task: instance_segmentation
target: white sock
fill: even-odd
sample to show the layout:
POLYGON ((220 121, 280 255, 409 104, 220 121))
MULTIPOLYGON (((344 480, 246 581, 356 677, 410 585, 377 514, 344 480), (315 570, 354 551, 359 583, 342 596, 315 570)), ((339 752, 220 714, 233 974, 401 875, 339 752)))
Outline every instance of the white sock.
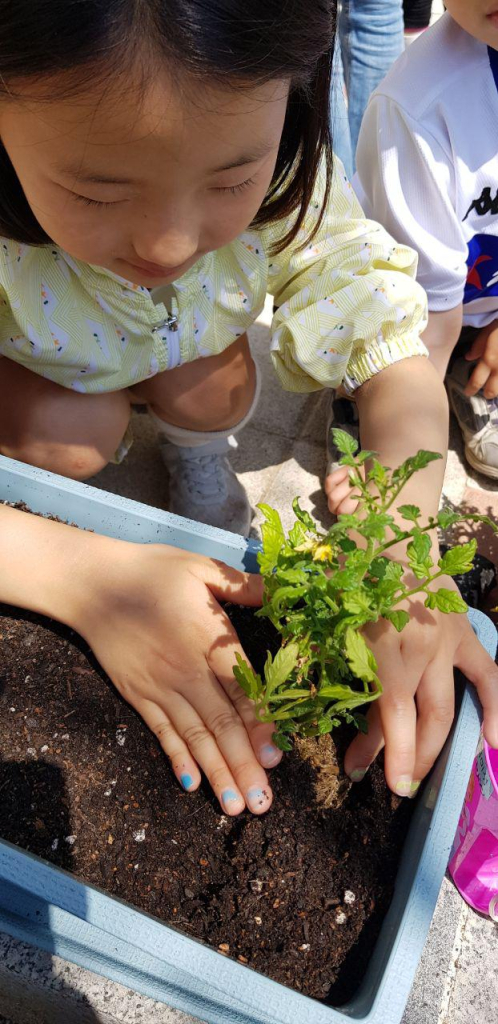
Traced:
POLYGON ((179 447, 190 447, 194 448, 203 446, 217 440, 228 439, 231 447, 238 447, 234 435, 244 428, 252 418, 259 400, 261 388, 261 375, 256 363, 255 366, 256 373, 255 382, 255 390, 253 400, 249 409, 242 419, 234 425, 219 431, 208 431, 192 430, 169 423, 158 416, 149 406, 148 411, 160 438, 179 447))

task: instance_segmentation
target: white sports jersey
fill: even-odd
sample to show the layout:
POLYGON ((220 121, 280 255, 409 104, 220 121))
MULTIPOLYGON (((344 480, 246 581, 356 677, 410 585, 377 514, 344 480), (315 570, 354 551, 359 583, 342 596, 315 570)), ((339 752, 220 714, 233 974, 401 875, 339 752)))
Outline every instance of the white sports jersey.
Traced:
POLYGON ((358 172, 353 183, 366 214, 381 223, 400 242, 409 244, 420 254, 418 280, 428 293, 430 311, 444 311, 464 302, 464 323, 480 328, 498 316, 498 52, 468 35, 447 13, 401 56, 370 100, 361 129, 357 157, 358 172))

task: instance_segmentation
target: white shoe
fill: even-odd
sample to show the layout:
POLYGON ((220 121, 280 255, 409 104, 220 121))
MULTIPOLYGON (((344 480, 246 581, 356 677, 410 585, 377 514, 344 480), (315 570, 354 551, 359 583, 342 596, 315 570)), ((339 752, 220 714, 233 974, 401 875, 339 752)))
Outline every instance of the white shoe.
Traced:
POLYGON ((486 400, 480 393, 474 396, 465 395, 464 390, 474 366, 463 358, 458 358, 446 376, 446 386, 450 404, 463 435, 466 459, 473 468, 487 477, 498 479, 498 400, 486 400))
POLYGON ((182 447, 161 439, 161 453, 170 475, 170 511, 178 515, 245 536, 249 533, 252 514, 246 492, 229 463, 228 452, 237 445, 234 437, 223 437, 197 447, 182 447))

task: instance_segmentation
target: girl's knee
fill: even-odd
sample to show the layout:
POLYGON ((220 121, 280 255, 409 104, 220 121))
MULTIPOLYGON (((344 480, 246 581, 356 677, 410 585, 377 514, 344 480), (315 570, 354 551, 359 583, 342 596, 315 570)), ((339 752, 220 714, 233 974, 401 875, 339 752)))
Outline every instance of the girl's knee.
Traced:
POLYGON ((79 480, 85 480, 101 470, 112 458, 126 431, 130 414, 129 398, 126 392, 116 392, 98 395, 83 395, 53 385, 32 390, 21 404, 22 414, 8 415, 6 402, 0 417, 0 452, 11 458, 79 480))
POLYGON ((1 454, 38 468, 47 470, 75 480, 83 481, 88 479, 103 469, 109 460, 100 452, 90 447, 47 443, 32 441, 27 441, 18 445, 0 444, 0 450, 1 454))
POLYGON ((251 409, 256 391, 256 369, 245 335, 220 355, 196 360, 163 374, 147 383, 153 386, 146 397, 151 407, 161 418, 187 429, 212 431, 226 429, 239 423, 251 409))

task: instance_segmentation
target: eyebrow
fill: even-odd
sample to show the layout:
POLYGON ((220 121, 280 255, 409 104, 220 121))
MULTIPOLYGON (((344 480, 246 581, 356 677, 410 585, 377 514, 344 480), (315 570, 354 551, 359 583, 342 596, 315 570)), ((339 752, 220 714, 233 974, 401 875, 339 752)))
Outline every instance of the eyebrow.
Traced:
MULTIPOLYGON (((115 176, 89 172, 88 173, 82 172, 81 167, 67 166, 61 169, 61 173, 73 178, 76 182, 83 183, 114 185, 127 185, 134 184, 132 180, 115 176)), ((252 163, 256 162, 264 157, 274 148, 274 144, 265 144, 257 149, 243 154, 234 160, 228 163, 213 169, 210 173, 214 174, 233 169, 252 163)))

